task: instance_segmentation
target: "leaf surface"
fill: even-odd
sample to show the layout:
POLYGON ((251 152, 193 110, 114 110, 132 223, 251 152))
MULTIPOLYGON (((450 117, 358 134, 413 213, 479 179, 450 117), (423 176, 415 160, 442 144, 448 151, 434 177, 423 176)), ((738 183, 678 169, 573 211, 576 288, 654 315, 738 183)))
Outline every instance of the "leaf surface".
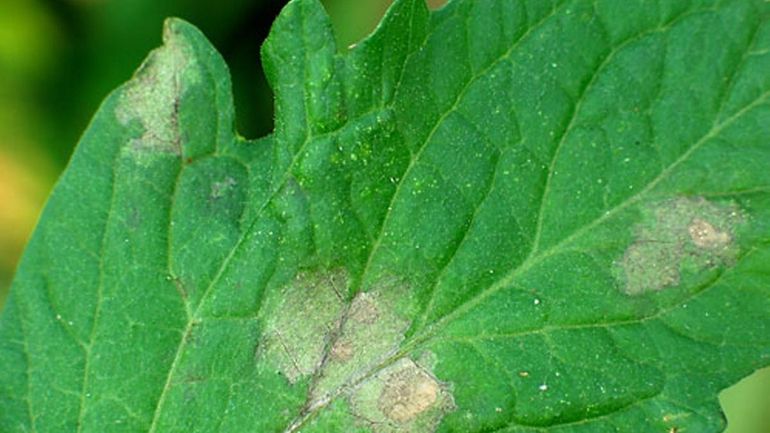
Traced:
POLYGON ((276 99, 275 134, 252 142, 236 135, 228 70, 223 61, 198 30, 179 20, 167 21, 163 46, 151 53, 134 78, 106 99, 83 137, 28 246, 0 321, 0 430, 12 432, 490 432, 721 431, 725 425, 716 398, 717 392, 770 361, 770 6, 766 2, 456 1, 433 13, 419 0, 397 1, 374 34, 354 48, 338 53, 327 15, 316 0, 294 0, 283 10, 261 52, 276 99))

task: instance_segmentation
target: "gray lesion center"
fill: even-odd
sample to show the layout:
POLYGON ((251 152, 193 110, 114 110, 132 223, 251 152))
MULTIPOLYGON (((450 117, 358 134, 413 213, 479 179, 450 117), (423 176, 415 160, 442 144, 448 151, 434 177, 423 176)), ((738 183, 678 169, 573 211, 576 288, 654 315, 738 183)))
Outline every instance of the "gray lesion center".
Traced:
POLYGON ((717 204, 700 197, 680 197, 656 203, 642 210, 642 220, 634 229, 635 239, 616 263, 616 274, 622 282, 622 291, 629 295, 637 295, 680 285, 684 272, 699 272, 721 266, 730 266, 738 255, 738 246, 735 240, 736 229, 744 221, 744 216, 735 204, 717 204))

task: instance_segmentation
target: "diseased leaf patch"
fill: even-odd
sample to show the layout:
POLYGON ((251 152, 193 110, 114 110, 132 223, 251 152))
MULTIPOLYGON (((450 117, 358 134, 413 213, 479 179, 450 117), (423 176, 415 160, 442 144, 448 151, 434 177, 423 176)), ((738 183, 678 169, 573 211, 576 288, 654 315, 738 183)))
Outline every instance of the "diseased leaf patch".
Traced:
POLYGON ((374 433, 429 432, 434 430, 443 417, 444 413, 455 409, 449 386, 441 382, 430 373, 426 366, 407 358, 403 358, 379 372, 374 378, 361 384, 350 397, 354 415, 369 425, 374 433))
POLYGON ((315 372, 323 362, 327 343, 338 325, 343 308, 346 280, 343 274, 300 274, 270 301, 271 306, 266 308, 266 322, 263 340, 260 344, 260 356, 268 360, 293 384, 315 372))
POLYGON ((308 383, 307 400, 302 414, 288 427, 287 431, 298 431, 318 409, 329 404, 335 398, 343 396, 350 401, 351 415, 375 432, 415 432, 428 431, 437 425, 443 414, 455 408, 449 386, 436 378, 430 370, 429 355, 420 363, 396 353, 411 322, 403 317, 410 309, 411 299, 407 287, 394 279, 375 286, 371 291, 358 293, 349 300, 349 278, 344 270, 327 272, 302 272, 280 290, 276 290, 266 302, 264 335, 257 352, 258 362, 264 360, 271 365, 293 385, 308 383))
POLYGON ((152 52, 137 72, 131 83, 124 91, 119 105, 116 109, 116 115, 121 124, 128 126, 133 122, 138 122, 142 129, 141 136, 130 141, 129 148, 138 151, 150 151, 182 155, 178 113, 179 102, 186 86, 192 85, 197 80, 194 76, 195 70, 190 63, 196 57, 190 54, 191 49, 183 35, 174 34, 173 26, 165 26, 164 31, 164 45, 152 52))
POLYGON ((718 204, 712 203, 701 197, 681 197, 656 203, 643 211, 643 220, 635 228, 635 242, 629 246, 624 255, 618 262, 616 273, 623 283, 623 292, 629 295, 636 295, 679 285, 684 273, 696 274, 702 271, 722 266, 730 266, 734 261, 739 251, 735 237, 736 229, 744 220, 742 213, 735 204, 718 204))

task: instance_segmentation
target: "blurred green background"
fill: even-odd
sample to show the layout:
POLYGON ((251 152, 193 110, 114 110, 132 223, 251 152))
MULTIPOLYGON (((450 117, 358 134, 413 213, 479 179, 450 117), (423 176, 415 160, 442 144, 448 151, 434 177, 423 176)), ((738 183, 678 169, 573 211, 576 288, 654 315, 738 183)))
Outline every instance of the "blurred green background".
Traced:
MULTIPOLYGON (((15 266, 52 185, 65 165, 80 134, 106 94, 128 79, 149 51, 160 44, 162 21, 169 16, 181 17, 197 25, 221 52, 231 68, 240 134, 257 138, 272 130, 272 96, 266 84, 259 61, 259 48, 273 20, 287 0, 228 0, 221 2, 200 0, 0 0, 0 307, 5 297, 15 266)), ((723 393, 722 400, 729 419, 728 433, 770 433, 770 369, 764 369, 723 393)), ((339 46, 347 46, 365 36, 378 22, 391 0, 323 0, 335 25, 339 46)), ((432 7, 439 7, 445 0, 429 0, 432 7)))

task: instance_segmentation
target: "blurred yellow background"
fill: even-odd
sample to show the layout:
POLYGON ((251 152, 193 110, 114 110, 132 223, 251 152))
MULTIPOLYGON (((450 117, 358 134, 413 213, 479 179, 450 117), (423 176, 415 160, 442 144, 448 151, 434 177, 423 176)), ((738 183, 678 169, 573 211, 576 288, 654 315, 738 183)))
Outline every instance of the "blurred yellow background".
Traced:
MULTIPOLYGON (((15 266, 47 196, 89 119, 108 92, 129 78, 149 50, 160 44, 162 20, 168 16, 182 17, 198 26, 221 52, 231 68, 240 134, 257 138, 272 130, 272 98, 259 65, 259 47, 285 0, 229 0, 225 3, 200 0, 0 0, 0 307, 5 299, 15 266)), ((728 433, 770 433, 770 369, 764 369, 724 392, 721 399, 729 421, 728 433)), ((391 0, 323 0, 334 22, 340 46, 347 46, 367 34, 378 22, 391 0)), ((438 7, 445 0, 430 0, 431 6, 438 7)))

